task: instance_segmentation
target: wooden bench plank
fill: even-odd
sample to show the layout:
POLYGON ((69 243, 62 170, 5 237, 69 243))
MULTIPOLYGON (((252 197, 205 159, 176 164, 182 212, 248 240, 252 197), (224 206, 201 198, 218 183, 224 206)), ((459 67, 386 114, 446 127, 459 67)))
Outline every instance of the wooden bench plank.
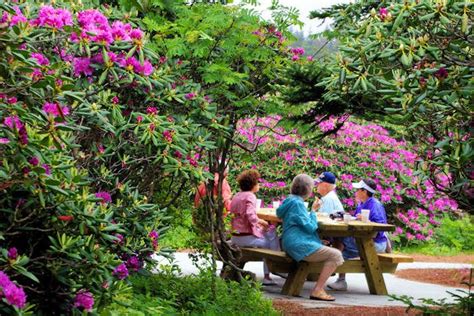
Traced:
MULTIPOLYGON (((240 260, 245 262, 250 261, 260 261, 263 259, 268 259, 274 261, 292 263, 295 261, 282 251, 276 251, 268 249, 260 248, 241 248, 242 254, 244 260, 240 260)), ((379 261, 393 263, 412 262, 414 261, 412 257, 406 255, 389 253, 378 253, 377 256, 379 261)))
POLYGON ((379 261, 383 262, 400 263, 409 263, 414 262, 414 258, 406 255, 389 253, 379 253, 378 256, 379 261))
MULTIPOLYGON (((285 252, 279 251, 275 251, 270 249, 260 248, 241 248, 243 259, 248 259, 255 258, 260 259, 256 261, 259 261, 263 259, 269 259, 275 261, 292 263, 294 260, 288 256, 285 252)), ((245 260, 248 261, 253 261, 251 260, 245 260)), ((242 260, 240 261, 246 261, 244 260, 240 259, 242 260)))

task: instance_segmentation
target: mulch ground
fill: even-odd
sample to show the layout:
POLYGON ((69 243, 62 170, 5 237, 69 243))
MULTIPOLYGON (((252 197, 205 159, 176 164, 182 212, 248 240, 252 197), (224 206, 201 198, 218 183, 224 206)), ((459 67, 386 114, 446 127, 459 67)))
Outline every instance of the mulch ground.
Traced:
POLYGON ((466 263, 473 264, 474 262, 474 255, 466 255, 444 256, 434 256, 415 254, 406 254, 413 257, 415 262, 434 262, 455 263, 466 263))
POLYGON ((275 299, 272 306, 286 316, 307 316, 312 315, 331 316, 335 315, 342 316, 351 316, 355 315, 372 316, 384 316, 407 315, 422 315, 421 312, 413 310, 406 312, 406 308, 400 307, 370 307, 360 306, 316 308, 312 309, 304 308, 299 304, 283 299, 275 299))
POLYGON ((405 270, 400 270, 395 273, 397 277, 411 280, 426 283, 437 284, 446 286, 462 288, 468 289, 468 285, 470 277, 470 269, 403 269, 405 270))

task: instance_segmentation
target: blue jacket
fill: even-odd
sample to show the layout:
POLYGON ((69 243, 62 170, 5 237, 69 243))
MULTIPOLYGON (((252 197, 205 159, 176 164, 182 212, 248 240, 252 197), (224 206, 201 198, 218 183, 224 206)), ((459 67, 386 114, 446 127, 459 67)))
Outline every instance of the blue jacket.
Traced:
MULTIPOLYGON (((384 207, 380 201, 373 197, 369 197, 364 203, 360 203, 357 207, 354 216, 360 213, 362 209, 370 209, 369 220, 372 222, 387 224, 387 220, 386 213, 384 207)), ((378 243, 385 242, 387 239, 384 232, 378 232, 375 238, 374 237, 374 242, 378 243)))
POLYGON ((300 197, 295 195, 290 195, 277 210, 277 216, 282 219, 283 223, 282 244, 283 248, 290 257, 297 261, 300 261, 309 255, 320 249, 322 245, 318 235, 316 231, 318 226, 315 212, 308 212, 308 211, 304 204, 304 200, 300 197))

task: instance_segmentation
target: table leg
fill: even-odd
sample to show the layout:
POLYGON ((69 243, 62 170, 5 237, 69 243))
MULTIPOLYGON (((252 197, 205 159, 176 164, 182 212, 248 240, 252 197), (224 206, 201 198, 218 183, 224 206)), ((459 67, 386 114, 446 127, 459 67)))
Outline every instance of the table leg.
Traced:
POLYGON ((365 269, 365 273, 369 288, 370 294, 382 295, 386 295, 388 294, 384 280, 379 260, 375 249, 372 235, 368 236, 356 238, 356 241, 359 249, 359 253, 361 258, 364 262, 365 269))

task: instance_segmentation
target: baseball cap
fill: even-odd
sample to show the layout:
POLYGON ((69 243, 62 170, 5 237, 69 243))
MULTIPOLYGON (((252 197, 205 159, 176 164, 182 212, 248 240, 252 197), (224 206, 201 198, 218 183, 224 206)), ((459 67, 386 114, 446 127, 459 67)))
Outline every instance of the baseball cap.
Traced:
POLYGON ((364 189, 373 194, 374 193, 376 192, 376 188, 371 186, 373 186, 373 184, 374 183, 370 183, 371 185, 369 185, 366 181, 362 180, 357 183, 352 183, 353 188, 358 189, 364 189))
POLYGON ((318 183, 324 182, 332 184, 334 184, 336 183, 336 179, 335 175, 331 172, 324 172, 315 179, 315 182, 318 183))

